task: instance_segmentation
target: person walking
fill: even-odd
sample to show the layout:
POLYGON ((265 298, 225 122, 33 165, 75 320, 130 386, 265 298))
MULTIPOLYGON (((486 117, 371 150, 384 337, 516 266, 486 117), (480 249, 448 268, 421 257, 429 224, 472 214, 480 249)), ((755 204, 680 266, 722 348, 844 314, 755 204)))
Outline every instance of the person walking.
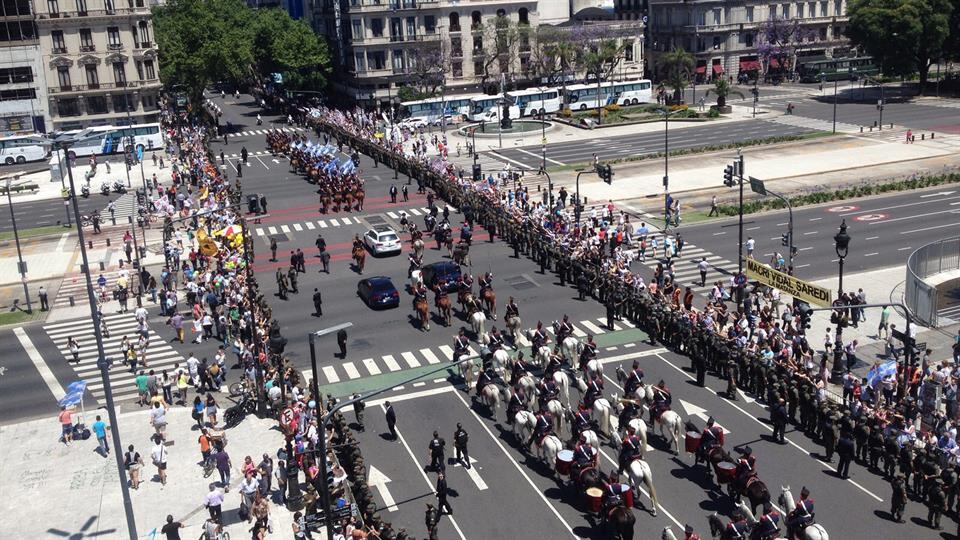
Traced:
POLYGON ((272 262, 276 262, 277 258, 276 256, 278 247, 277 243, 276 238, 271 238, 270 243, 271 258, 270 261, 272 262))
POLYGON ((224 493, 229 493, 230 486, 232 462, 229 455, 222 446, 217 445, 217 452, 215 456, 218 471, 221 481, 221 485, 224 489, 224 493))
POLYGON ((907 493, 907 481, 903 474, 897 474, 891 482, 892 491, 890 512, 892 520, 898 523, 904 523, 903 516, 908 498, 907 493))
POLYGON ((60 411, 58 414, 58 418, 60 422, 62 430, 60 441, 64 442, 65 444, 69 446, 73 439, 73 429, 72 410, 62 405, 60 411))
POLYGON ((397 201, 398 190, 396 186, 395 185, 391 185, 389 189, 389 194, 391 201, 391 203, 396 203, 397 201))
POLYGON ((437 506, 438 510, 441 514, 445 512, 448 516, 453 514, 452 508, 447 500, 448 488, 445 474, 441 471, 438 475, 436 488, 437 506))
POLYGON ((340 357, 345 360, 347 353, 347 333, 345 329, 340 329, 337 333, 337 341, 340 351, 340 357))
POLYGON ((785 431, 788 420, 788 416, 784 399, 781 397, 771 411, 771 422, 773 425, 773 439, 780 444, 785 444, 785 431))
POLYGON ((715 194, 711 199, 711 208, 708 217, 711 217, 715 216, 719 217, 718 200, 715 194))
POLYGON ((471 468, 468 450, 468 433, 462 428, 462 424, 458 422, 457 424, 457 428, 453 435, 455 454, 455 459, 463 465, 467 469, 471 468))
POLYGON ((166 517, 166 524, 161 528, 160 532, 166 536, 166 540, 181 540, 179 529, 184 528, 184 525, 180 522, 174 520, 173 516, 168 514, 166 517))
POLYGON ((839 462, 837 468, 837 473, 842 479, 846 480, 849 476, 849 470, 850 464, 853 459, 855 454, 856 444, 853 438, 852 433, 848 430, 844 430, 841 434, 837 446, 837 451, 839 458, 839 462))
POLYGON ((428 445, 431 461, 429 468, 438 471, 443 471, 445 468, 444 458, 445 446, 445 440, 439 436, 438 431, 433 431, 433 437, 428 445))
POLYGON ((355 393, 351 398, 355 400, 353 403, 353 408, 358 426, 358 431, 365 431, 363 420, 363 412, 365 408, 365 405, 363 401, 359 399, 361 397, 359 393, 355 393))
POLYGON ((319 317, 323 315, 322 308, 322 296, 318 288, 314 288, 313 302, 315 309, 313 316, 319 317))
POLYGON ((701 279, 701 287, 704 287, 707 278, 707 274, 710 265, 707 261, 706 257, 702 257, 701 261, 697 265, 701 279))
POLYGON ((141 473, 143 465, 143 461, 141 455, 135 451, 135 447, 131 444, 124 456, 124 464, 129 476, 129 484, 131 488, 135 490, 138 489, 141 482, 141 473))
POLYGON ((98 441, 98 451, 100 451, 105 458, 109 455, 109 447, 106 436, 106 431, 111 428, 102 420, 101 415, 97 415, 96 420, 91 427, 98 441))
POLYGON ((163 439, 160 435, 154 435, 153 440, 155 445, 151 453, 151 456, 153 463, 157 469, 158 476, 161 483, 164 487, 166 485, 167 475, 168 452, 166 451, 163 439))
POLYGON ((217 523, 222 523, 222 504, 224 500, 224 493, 217 488, 215 483, 211 482, 209 485, 209 491, 205 498, 205 505, 209 512, 210 518, 217 523))
POLYGON ((48 297, 48 293, 44 286, 41 285, 38 291, 38 294, 41 306, 41 311, 49 311, 48 297))
POLYGON ((396 427, 397 419, 395 411, 392 405, 389 401, 386 401, 384 405, 385 405, 385 417, 392 441, 398 439, 398 435, 396 431, 396 427))

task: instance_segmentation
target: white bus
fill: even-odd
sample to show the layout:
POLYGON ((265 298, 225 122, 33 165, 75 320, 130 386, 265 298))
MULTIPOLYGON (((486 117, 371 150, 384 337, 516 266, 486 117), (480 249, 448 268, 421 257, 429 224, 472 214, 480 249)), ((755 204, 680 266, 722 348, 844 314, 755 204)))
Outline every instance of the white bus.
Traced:
POLYGON ((101 154, 122 153, 125 145, 129 143, 130 136, 134 138, 135 151, 140 152, 164 148, 163 134, 159 122, 150 124, 137 124, 129 126, 97 126, 86 129, 66 132, 71 135, 83 132, 88 136, 70 147, 69 154, 72 159, 78 156, 87 156, 101 154))
POLYGON ((617 103, 625 106, 651 102, 652 96, 652 84, 650 80, 628 80, 630 81, 607 82, 600 84, 599 97, 597 84, 581 84, 568 86, 566 90, 567 102, 570 109, 577 110, 584 110, 617 103))
POLYGON ((482 121, 489 120, 491 115, 489 114, 492 109, 496 108, 503 96, 501 93, 496 95, 482 95, 473 97, 470 101, 470 105, 468 119, 472 121, 482 121))
POLYGON ((0 138, 0 163, 7 165, 21 164, 32 161, 44 160, 50 153, 50 145, 45 143, 36 136, 26 135, 24 136, 13 136, 0 138))
POLYGON ((413 119, 432 124, 439 124, 443 115, 446 115, 448 120, 458 116, 466 117, 470 110, 470 99, 475 96, 446 96, 401 103, 399 110, 399 120, 413 119))
POLYGON ((557 113, 561 107, 560 89, 543 87, 507 92, 507 97, 515 103, 510 106, 509 110, 511 118, 517 118, 525 116, 540 114, 538 115, 557 113))

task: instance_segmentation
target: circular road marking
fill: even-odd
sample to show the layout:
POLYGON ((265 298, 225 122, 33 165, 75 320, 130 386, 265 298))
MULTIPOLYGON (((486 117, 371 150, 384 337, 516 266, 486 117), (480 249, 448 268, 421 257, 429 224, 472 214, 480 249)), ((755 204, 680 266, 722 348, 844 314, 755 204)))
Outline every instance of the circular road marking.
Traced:
POLYGON ((872 214, 866 214, 860 215, 855 218, 856 221, 864 222, 877 221, 882 220, 888 217, 887 214, 877 213, 872 214))
POLYGON ((849 205, 842 205, 828 208, 827 211, 833 213, 840 213, 854 211, 859 209, 859 206, 849 205))

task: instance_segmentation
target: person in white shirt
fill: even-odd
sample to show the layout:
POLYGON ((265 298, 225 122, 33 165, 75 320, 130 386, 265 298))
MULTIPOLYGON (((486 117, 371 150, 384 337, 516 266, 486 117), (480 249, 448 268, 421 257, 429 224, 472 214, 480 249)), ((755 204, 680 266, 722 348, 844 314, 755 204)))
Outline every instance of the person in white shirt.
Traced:
POLYGON ((163 444, 163 440, 159 435, 155 435, 154 438, 155 445, 152 450, 151 455, 153 463, 157 468, 159 477, 162 485, 166 486, 168 452, 163 444))
POLYGON ((753 258, 753 254, 755 247, 755 241, 752 237, 748 237, 748 239, 745 244, 746 249, 748 258, 753 258))
POLYGON ((259 480, 256 476, 256 472, 247 472, 239 487, 239 491, 242 498, 242 507, 245 507, 248 522, 252 521, 252 509, 255 497, 259 487, 259 480))

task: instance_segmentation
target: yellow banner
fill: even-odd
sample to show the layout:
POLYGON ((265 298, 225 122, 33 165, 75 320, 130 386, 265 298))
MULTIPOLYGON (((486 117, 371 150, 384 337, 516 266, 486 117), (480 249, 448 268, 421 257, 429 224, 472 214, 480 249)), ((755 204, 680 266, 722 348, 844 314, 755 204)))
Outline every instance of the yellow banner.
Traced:
POLYGON ((197 237, 201 252, 207 256, 214 256, 219 250, 215 241, 207 235, 204 229, 200 228, 197 232, 197 237))
POLYGON ((832 302, 832 295, 831 290, 800 280, 785 273, 776 270, 754 259, 747 258, 746 263, 746 273, 748 278, 778 289, 808 303, 824 307, 830 307, 832 302))

